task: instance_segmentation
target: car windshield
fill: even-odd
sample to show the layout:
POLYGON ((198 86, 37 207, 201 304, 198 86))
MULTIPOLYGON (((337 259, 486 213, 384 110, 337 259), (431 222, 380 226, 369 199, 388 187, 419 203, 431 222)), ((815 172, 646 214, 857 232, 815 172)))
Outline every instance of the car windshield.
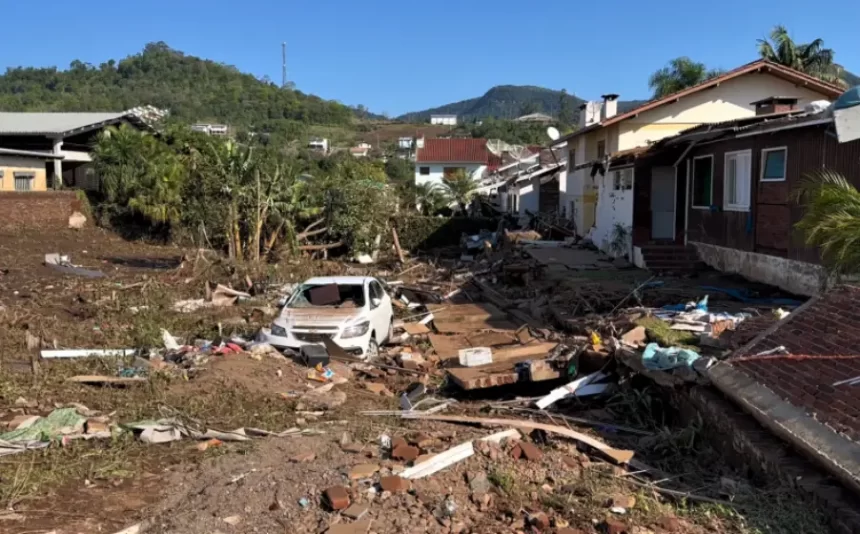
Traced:
POLYGON ((365 306, 365 299, 363 286, 358 284, 302 284, 287 304, 288 308, 330 307, 339 308, 360 308, 365 306))

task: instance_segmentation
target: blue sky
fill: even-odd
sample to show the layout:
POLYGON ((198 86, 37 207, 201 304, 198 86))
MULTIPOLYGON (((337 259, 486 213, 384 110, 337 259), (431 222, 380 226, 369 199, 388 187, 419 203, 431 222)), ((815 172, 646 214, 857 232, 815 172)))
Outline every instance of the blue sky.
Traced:
POLYGON ((552 0, 531 3, 520 0, 441 0, 418 2, 403 0, 241 0, 151 0, 145 1, 89 0, 83 3, 53 1, 46 3, 6 1, 2 17, 8 21, 38 20, 37 39, 32 24, 5 24, 0 51, 0 66, 58 66, 65 69, 74 58, 95 64, 139 52, 147 42, 162 41, 186 53, 230 64, 244 71, 281 80, 281 41, 288 42, 288 76, 302 91, 395 115, 477 96, 496 84, 539 85, 590 98, 609 92, 619 93, 622 99, 648 98, 647 77, 671 58, 685 54, 712 67, 729 69, 756 58, 755 41, 777 23, 785 24, 800 42, 821 36, 837 53, 837 61, 853 72, 860 73, 860 49, 857 45, 856 25, 860 18, 860 2, 838 1, 818 7, 799 0, 702 2, 660 1, 645 2, 552 0))

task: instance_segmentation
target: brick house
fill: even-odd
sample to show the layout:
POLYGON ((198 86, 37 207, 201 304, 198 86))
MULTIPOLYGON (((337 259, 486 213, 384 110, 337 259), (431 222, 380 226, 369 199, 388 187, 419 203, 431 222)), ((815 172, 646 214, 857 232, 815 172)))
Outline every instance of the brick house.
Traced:
POLYGON ((833 116, 829 110, 817 113, 797 109, 795 98, 775 97, 755 103, 758 116, 693 128, 656 144, 636 158, 635 167, 633 230, 634 262, 641 267, 654 268, 682 267, 697 257, 718 270, 740 274, 749 279, 767 283, 795 293, 812 296, 819 293, 827 278, 817 248, 808 246, 794 226, 803 217, 803 209, 791 194, 808 172, 826 168, 839 172, 860 187, 860 140, 840 144, 836 138, 833 116))
POLYGON ((764 332, 708 372, 713 384, 748 411, 765 426, 821 464, 844 483, 857 491, 860 487, 860 303, 860 287, 842 285, 812 299, 764 332))

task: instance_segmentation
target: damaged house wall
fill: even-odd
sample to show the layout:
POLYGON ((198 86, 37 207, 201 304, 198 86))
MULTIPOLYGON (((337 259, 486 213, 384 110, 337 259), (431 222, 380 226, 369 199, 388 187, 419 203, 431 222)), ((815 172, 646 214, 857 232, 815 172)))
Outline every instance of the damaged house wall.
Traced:
MULTIPOLYGON (((794 293, 811 296, 819 293, 828 279, 817 248, 806 245, 804 236, 794 227, 803 217, 804 209, 792 196, 807 173, 825 168, 840 172, 856 186, 860 185, 857 163, 860 159, 860 141, 841 144, 828 134, 830 124, 803 127, 726 140, 698 146, 690 151, 683 165, 692 164, 693 158, 713 156, 712 191, 710 206, 692 207, 692 198, 686 202, 687 232, 688 242, 697 248, 700 258, 706 263, 719 270, 740 274, 749 279, 770 284, 794 293), (751 183, 749 209, 725 210, 725 153, 749 150, 751 155, 751 183), (786 147, 785 179, 780 181, 762 181, 762 150, 786 147)), ((691 175, 687 181, 692 195, 693 188, 691 175)))
POLYGON ((634 169, 631 165, 626 167, 611 169, 604 175, 596 174, 595 179, 598 187, 597 200, 597 218, 592 237, 592 242, 604 252, 611 256, 625 255, 629 254, 630 240, 630 231, 633 221, 633 193, 634 169), (616 230, 616 225, 620 225, 627 233, 626 244, 621 252, 613 246, 616 230))

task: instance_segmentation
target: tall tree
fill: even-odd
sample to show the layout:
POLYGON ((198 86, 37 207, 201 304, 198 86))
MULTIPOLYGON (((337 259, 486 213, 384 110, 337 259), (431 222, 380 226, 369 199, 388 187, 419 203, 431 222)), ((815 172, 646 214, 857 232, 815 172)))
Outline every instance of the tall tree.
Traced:
POLYGON ((762 58, 787 66, 823 80, 843 87, 847 85, 842 79, 843 73, 843 68, 834 62, 835 53, 832 49, 824 47, 824 42, 820 37, 806 44, 794 42, 785 26, 777 25, 772 30, 769 39, 761 39, 757 40, 759 53, 762 58))
POLYGON ((709 69, 702 63, 694 61, 688 57, 679 57, 669 61, 667 66, 653 73, 649 79, 649 86, 653 92, 653 98, 661 98, 668 95, 699 84, 722 74, 723 71, 716 69, 709 69))
POLYGON ((860 192, 843 176, 833 171, 825 169, 808 174, 794 193, 797 200, 805 206, 805 215, 795 226, 804 233, 807 244, 820 247, 822 258, 827 266, 835 272, 857 274, 860 270, 860 192))

